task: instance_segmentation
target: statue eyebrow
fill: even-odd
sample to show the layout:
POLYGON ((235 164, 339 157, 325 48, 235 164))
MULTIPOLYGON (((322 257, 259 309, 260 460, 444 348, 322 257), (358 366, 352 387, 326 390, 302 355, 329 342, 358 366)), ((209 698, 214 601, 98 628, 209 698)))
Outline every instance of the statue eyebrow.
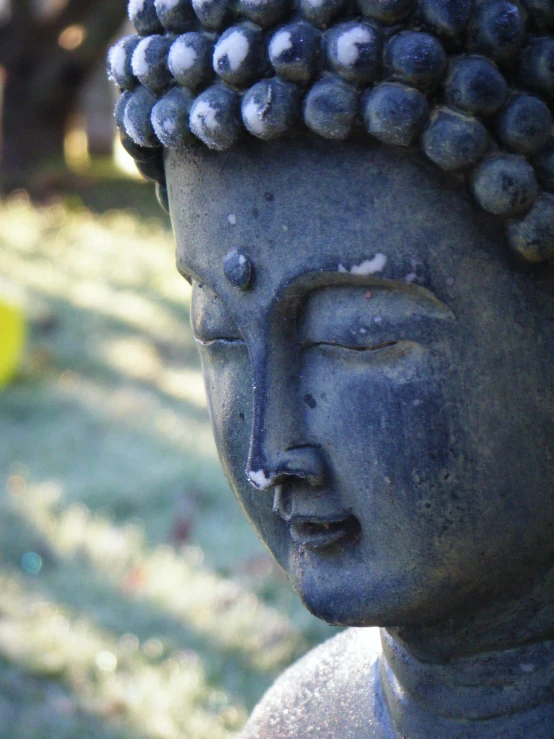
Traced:
POLYGON ((423 312, 431 317, 446 320, 456 320, 455 314, 451 308, 427 288, 417 284, 377 277, 373 275, 361 275, 348 272, 340 272, 319 270, 302 274, 288 283, 282 288, 279 297, 299 300, 303 299, 313 292, 325 287, 333 288, 350 286, 363 287, 383 293, 400 295, 414 304, 423 312))

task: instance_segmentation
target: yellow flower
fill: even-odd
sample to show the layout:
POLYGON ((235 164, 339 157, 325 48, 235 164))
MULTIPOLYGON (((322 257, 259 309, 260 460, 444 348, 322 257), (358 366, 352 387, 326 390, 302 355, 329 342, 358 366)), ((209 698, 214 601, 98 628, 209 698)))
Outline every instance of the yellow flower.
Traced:
POLYGON ((24 347, 26 334, 26 328, 25 319, 22 311, 16 304, 7 302, 4 298, 0 297, 0 387, 6 385, 14 375, 20 362, 24 347))

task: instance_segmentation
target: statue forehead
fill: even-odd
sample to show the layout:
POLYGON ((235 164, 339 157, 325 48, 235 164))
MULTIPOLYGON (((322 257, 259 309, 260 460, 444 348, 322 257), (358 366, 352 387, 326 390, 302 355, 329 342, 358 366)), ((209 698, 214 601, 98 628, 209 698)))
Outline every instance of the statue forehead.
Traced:
POLYGON ((267 144, 252 155, 231 154, 223 167, 211 154, 180 153, 171 154, 165 159, 181 272, 226 291, 234 276, 226 276, 235 261, 236 279, 241 279, 241 259, 245 270, 251 269, 248 281, 237 290, 275 290, 307 272, 338 272, 433 285, 433 275, 444 282, 451 272, 466 268, 467 262, 483 260, 502 238, 501 232, 492 235, 477 227, 479 220, 466 196, 415 157, 401 156, 386 148, 363 149, 363 156, 350 148, 320 151, 276 146, 272 152, 267 144))

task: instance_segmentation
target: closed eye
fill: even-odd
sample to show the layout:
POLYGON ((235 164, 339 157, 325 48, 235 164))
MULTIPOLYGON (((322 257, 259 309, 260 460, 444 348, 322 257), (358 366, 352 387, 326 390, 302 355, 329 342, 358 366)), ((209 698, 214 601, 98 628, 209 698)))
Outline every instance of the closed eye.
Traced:
POLYGON ((367 346, 354 345, 347 345, 336 342, 319 342, 305 345, 308 346, 329 347, 347 349, 347 350, 363 352, 366 351, 377 351, 389 348, 403 342, 395 341, 389 341, 367 346))
POLYGON ((202 346, 207 347, 213 346, 215 345, 219 346, 230 345, 243 345, 244 343, 243 339, 233 338, 217 338, 205 340, 195 337, 196 343, 202 346))
POLYGON ((423 348, 417 341, 402 339, 363 345, 349 345, 345 343, 319 342, 313 342, 305 349, 319 351, 323 354, 346 360, 350 359, 355 360, 369 362, 377 366, 383 366, 422 356, 423 348))

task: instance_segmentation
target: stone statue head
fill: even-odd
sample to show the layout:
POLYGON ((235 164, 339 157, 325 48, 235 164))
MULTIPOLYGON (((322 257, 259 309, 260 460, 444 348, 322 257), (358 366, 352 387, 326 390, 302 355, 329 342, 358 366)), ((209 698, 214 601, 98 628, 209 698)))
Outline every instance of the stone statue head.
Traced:
MULTIPOLYGON (((179 270, 193 286, 192 321, 201 356, 214 432, 225 475, 256 531, 288 575, 307 608, 328 622, 352 625, 422 624, 473 613, 491 604, 516 600, 546 579, 554 561, 554 299, 551 263, 554 255, 554 171, 551 104, 554 91, 554 5, 548 0, 301 0, 294 4, 284 0, 131 0, 131 17, 140 35, 123 38, 110 54, 111 73, 123 92, 116 112, 124 143, 145 175, 157 181, 160 197, 169 207, 177 241, 179 270)), ((551 587, 535 600, 538 613, 550 598, 551 587)))

